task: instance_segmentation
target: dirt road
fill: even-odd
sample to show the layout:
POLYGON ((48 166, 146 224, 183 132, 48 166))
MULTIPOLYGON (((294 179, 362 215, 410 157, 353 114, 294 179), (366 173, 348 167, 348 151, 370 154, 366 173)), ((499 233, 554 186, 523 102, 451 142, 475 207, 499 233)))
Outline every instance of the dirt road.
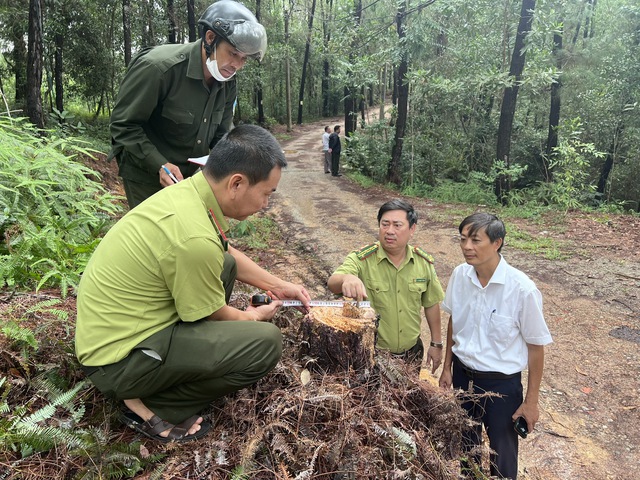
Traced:
MULTIPOLYGON (((520 467, 523 479, 621 479, 640 478, 640 252, 640 218, 573 214, 553 223, 517 221, 517 228, 536 237, 550 237, 560 244, 567 258, 550 261, 509 247, 509 234, 503 253, 510 263, 529 274, 543 293, 546 317, 555 342, 546 349, 546 365, 541 394, 541 417, 535 432, 521 442, 520 467)), ((376 240, 376 210, 387 200, 398 195, 380 188, 364 190, 345 177, 335 178, 323 173, 321 150, 322 123, 295 128, 291 140, 282 142, 289 164, 269 209, 284 227, 289 256, 283 264, 273 265, 272 269, 292 280, 305 283, 315 298, 328 298, 326 279, 348 252, 376 240)), ((445 288, 452 268, 463 261, 457 242, 457 224, 474 208, 456 205, 443 205, 424 199, 410 198, 420 217, 413 243, 422 247, 435 257, 437 272, 445 288)), ((338 118, 325 124, 341 123, 338 118)))

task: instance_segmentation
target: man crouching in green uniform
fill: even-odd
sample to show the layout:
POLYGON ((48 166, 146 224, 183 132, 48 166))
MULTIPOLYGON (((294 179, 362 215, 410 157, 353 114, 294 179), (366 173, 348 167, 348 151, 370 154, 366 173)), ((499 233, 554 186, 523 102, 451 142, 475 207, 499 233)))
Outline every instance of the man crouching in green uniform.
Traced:
POLYGON ((77 302, 76 354, 90 380, 106 395, 124 401, 125 409, 122 420, 140 433, 159 441, 184 441, 201 437, 211 426, 198 414, 213 400, 252 384, 267 374, 279 361, 282 351, 281 332, 269 322, 282 302, 240 310, 227 305, 236 279, 272 293, 274 298, 296 298, 307 308, 310 298, 305 288, 275 277, 228 244, 225 233, 229 227, 225 217, 242 220, 267 206, 271 194, 275 191, 286 163, 282 149, 270 133, 258 126, 242 125, 227 134, 214 147, 202 171, 168 189, 163 189, 123 217, 106 235, 89 261, 79 286, 77 302))
POLYGON ((344 262, 329 278, 328 286, 331 291, 359 301, 368 298, 380 319, 376 346, 402 356, 408 360, 421 362, 424 354, 424 348, 420 337, 422 320, 420 308, 423 306, 431 337, 430 346, 427 352, 427 366, 431 365, 434 373, 442 361, 441 321, 439 304, 445 296, 433 266, 433 258, 420 248, 411 246, 409 242, 417 227, 417 214, 412 206, 403 200, 395 199, 383 204, 378 213, 379 241, 349 254, 344 262))

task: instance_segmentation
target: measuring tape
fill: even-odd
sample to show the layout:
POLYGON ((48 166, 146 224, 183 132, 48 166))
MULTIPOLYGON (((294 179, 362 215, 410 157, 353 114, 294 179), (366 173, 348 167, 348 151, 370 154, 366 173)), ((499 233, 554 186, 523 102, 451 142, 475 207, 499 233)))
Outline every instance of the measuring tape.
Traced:
MULTIPOLYGON (((370 308, 370 301, 362 301, 358 302, 354 301, 332 300, 311 300, 308 305, 315 307, 338 307, 342 308, 346 304, 350 304, 360 308, 370 308)), ((256 306, 271 304, 272 300, 268 295, 260 294, 256 294, 251 297, 251 305, 256 306)), ((298 300, 282 300, 282 305, 285 307, 294 307, 303 306, 302 302, 298 300)))

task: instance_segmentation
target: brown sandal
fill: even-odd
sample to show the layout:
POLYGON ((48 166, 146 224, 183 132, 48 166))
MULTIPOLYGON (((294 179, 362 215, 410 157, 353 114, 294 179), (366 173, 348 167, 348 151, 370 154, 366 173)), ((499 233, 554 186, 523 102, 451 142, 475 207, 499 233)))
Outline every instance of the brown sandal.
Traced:
POLYGON ((200 438, 208 432, 211 426, 208 422, 202 422, 200 430, 192 435, 187 433, 200 416, 193 416, 177 425, 172 424, 163 420, 159 416, 155 415, 147 421, 143 421, 141 417, 129 410, 124 412, 121 418, 123 423, 140 433, 149 438, 163 443, 176 442, 186 442, 200 438), (159 435, 166 430, 170 430, 166 438, 159 435))

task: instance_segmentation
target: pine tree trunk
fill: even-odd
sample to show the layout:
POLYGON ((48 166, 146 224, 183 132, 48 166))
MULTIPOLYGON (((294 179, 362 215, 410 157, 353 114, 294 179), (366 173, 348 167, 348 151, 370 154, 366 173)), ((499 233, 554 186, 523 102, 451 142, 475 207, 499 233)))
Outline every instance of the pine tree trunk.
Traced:
MULTIPOLYGON (((504 90, 503 100, 501 110, 498 133, 496 160, 504 162, 507 168, 510 164, 510 151, 512 130, 518 92, 526 57, 524 49, 526 38, 531 28, 535 6, 535 0, 522 0, 520 19, 511 61, 509 74, 512 84, 504 90)), ((502 175, 495 180, 495 194, 499 201, 503 202, 510 188, 506 177, 502 175)))
MULTIPOLYGON (((542 157, 541 164, 543 176, 546 182, 552 182, 552 172, 549 165, 555 154, 555 149, 558 144, 558 131, 560 118, 561 104, 561 98, 560 94, 562 85, 560 76, 551 86, 550 101, 549 126, 545 156, 542 157)), ((556 32, 554 35, 554 44, 552 49, 552 53, 556 60, 556 66, 559 72, 563 69, 560 59, 559 54, 563 47, 563 32, 556 32)))
POLYGON ((54 72, 53 72, 55 88, 55 99, 56 109, 62 113, 64 110, 64 93, 63 70, 63 55, 64 39, 63 35, 56 33, 54 37, 55 46, 54 61, 54 72))
MULTIPOLYGON (((194 0, 187 0, 187 15, 189 35, 189 42, 193 42, 197 40, 197 34, 198 36, 196 25, 194 0)), ((259 0, 258 0, 256 9, 259 11, 259 0)))
POLYGON ((26 110, 27 116, 34 125, 41 129, 44 129, 44 123, 41 90, 43 66, 42 19, 42 8, 40 0, 30 0, 29 13, 28 45, 27 62, 27 101, 26 110))
POLYGON ((312 0, 312 4, 308 22, 308 31, 306 41, 304 57, 302 68, 299 96, 298 111, 297 124, 302 124, 303 118, 303 113, 304 91, 307 69, 309 61, 311 40, 312 36, 313 21, 315 13, 316 4, 316 0, 312 0))
MULTIPOLYGON (((258 79, 254 88, 255 93, 256 97, 257 111, 257 121, 259 125, 265 125, 266 123, 263 101, 262 76, 262 65, 259 65, 257 73, 258 79)), ((256 18, 260 23, 261 17, 261 0, 256 0, 256 10, 255 12, 256 18)))
MULTIPOLYGON (((408 107, 408 81, 405 77, 408 70, 408 63, 406 57, 406 53, 403 48, 401 52, 401 58, 397 70, 397 115, 395 127, 395 133, 390 162, 387 171, 387 180, 392 183, 401 186, 400 164, 406 127, 408 107)), ((405 37, 404 19, 407 5, 406 0, 399 6, 396 18, 396 28, 400 45, 405 37)))
POLYGON ((124 52, 124 58, 125 66, 128 66, 131 60, 132 54, 131 26, 130 13, 131 10, 130 5, 130 0, 122 0, 122 12, 123 30, 124 52))
POLYGON ((172 44, 176 44, 176 29, 177 31, 175 19, 174 0, 167 0, 167 10, 168 32, 168 43, 172 44))
POLYGON ((284 13, 284 27, 285 49, 285 79, 286 101, 286 120, 287 132, 292 131, 292 116, 291 93, 291 76, 289 52, 289 42, 290 34, 289 30, 290 26, 291 9, 287 10, 285 6, 284 13))

